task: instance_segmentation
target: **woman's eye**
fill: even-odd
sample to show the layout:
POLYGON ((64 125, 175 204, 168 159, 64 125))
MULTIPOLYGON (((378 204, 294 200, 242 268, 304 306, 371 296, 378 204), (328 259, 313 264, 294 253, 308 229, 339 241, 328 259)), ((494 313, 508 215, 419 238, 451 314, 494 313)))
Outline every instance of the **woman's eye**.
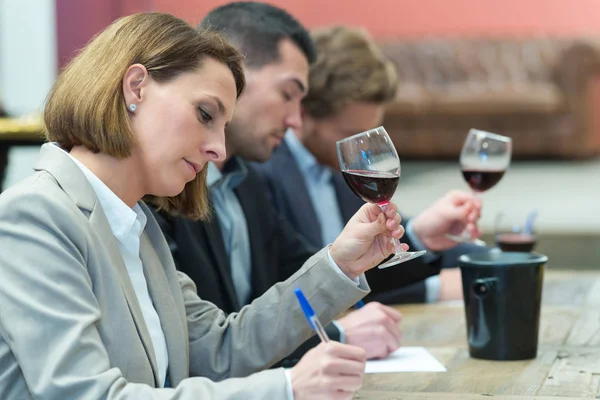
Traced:
POLYGON ((202 122, 208 123, 208 122, 212 121, 213 118, 208 112, 201 108, 199 108, 199 111, 202 122))

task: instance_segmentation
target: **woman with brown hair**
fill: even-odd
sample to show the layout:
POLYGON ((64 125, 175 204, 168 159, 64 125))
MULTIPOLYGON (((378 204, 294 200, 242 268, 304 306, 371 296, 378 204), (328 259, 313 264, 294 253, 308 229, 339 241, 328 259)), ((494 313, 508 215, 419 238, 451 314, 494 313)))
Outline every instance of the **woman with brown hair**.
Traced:
POLYGON ((144 199, 169 212, 193 218, 208 217, 204 164, 225 158, 224 131, 245 83, 241 55, 216 33, 198 31, 169 14, 148 13, 121 18, 95 37, 62 72, 49 94, 44 114, 48 143, 43 146, 33 175, 0 194, 0 273, 0 399, 187 399, 338 398, 349 398, 361 385, 365 359, 364 351, 348 345, 326 343, 312 350, 289 373, 279 369, 262 371, 292 351, 312 334, 292 291, 300 286, 325 323, 369 292, 362 274, 392 251, 389 236, 401 237, 403 230, 392 206, 386 219, 377 206, 362 208, 336 241, 307 261, 301 270, 239 312, 228 316, 211 304, 198 298, 190 278, 176 271, 168 246, 144 199))

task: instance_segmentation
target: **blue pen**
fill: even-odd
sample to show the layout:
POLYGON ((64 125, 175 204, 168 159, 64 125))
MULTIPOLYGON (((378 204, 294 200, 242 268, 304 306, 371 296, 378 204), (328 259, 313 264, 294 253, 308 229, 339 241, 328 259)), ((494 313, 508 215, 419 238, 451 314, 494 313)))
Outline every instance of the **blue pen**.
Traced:
POLYGON ((296 288, 295 291, 296 296, 305 315, 308 321, 312 328, 318 335, 322 342, 329 342, 328 336, 320 322, 316 316, 314 311, 310 305, 310 304, 302 292, 300 288, 296 288))
POLYGON ((365 307, 365 304, 363 300, 359 300, 354 306, 355 309, 359 309, 363 307, 364 305, 365 307))

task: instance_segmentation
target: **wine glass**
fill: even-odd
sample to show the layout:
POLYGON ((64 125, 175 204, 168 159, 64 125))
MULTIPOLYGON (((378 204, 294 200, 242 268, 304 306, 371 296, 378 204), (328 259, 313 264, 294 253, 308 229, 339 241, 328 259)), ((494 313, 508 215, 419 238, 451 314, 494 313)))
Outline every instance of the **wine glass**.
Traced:
MULTIPOLYGON (((354 193, 367 202, 377 204, 384 211, 395 192, 399 182, 400 172, 400 161, 395 148, 383 126, 354 135, 336 142, 339 163, 345 180, 354 193)), ((398 240, 393 239, 396 250, 395 255, 385 262, 379 265, 380 270, 413 259, 426 253, 426 251, 408 252, 403 249, 398 240)))
MULTIPOLYGON (((492 188, 500 181, 509 165, 511 160, 512 146, 512 141, 510 137, 500 135, 475 129, 471 129, 464 143, 460 156, 460 162, 462 174, 475 196, 492 188)), ((473 240, 465 229, 460 235, 445 235, 458 242, 469 242, 473 240)))
POLYGON ((496 215, 494 226, 494 236, 496 245, 501 251, 510 252, 532 252, 537 242, 536 234, 533 227, 534 221, 537 215, 537 210, 533 209, 527 216, 527 218, 523 218, 517 214, 513 213, 506 213, 501 212, 496 215))

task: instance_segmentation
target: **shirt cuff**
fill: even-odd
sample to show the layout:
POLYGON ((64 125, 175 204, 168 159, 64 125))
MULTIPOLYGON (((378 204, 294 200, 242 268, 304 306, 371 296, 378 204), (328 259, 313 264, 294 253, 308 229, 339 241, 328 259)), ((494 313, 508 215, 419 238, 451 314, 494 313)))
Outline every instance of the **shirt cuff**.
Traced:
POLYGON ((345 343, 345 339, 344 330, 343 326, 338 322, 335 320, 333 320, 332 323, 338 330, 339 332, 339 343, 345 343))
POLYGON ((286 385, 287 400, 294 400, 294 396, 292 384, 291 375, 291 369, 284 369, 284 372, 287 384, 286 385))
POLYGON ((439 297, 441 286, 441 281, 439 275, 435 275, 430 277, 425 280, 426 296, 426 303, 433 303, 437 302, 439 297))
POLYGON ((351 281, 358 286, 360 283, 360 281, 358 277, 351 279, 343 272, 342 271, 331 256, 329 248, 327 252, 330 266, 337 272, 346 279, 350 280, 351 281))
POLYGON ((425 250, 428 252, 421 256, 421 260, 425 263, 430 263, 438 258, 439 254, 430 250, 423 244, 414 230, 413 226, 412 221, 409 220, 406 225, 405 233, 412 245, 413 250, 419 251, 421 250, 425 250))

